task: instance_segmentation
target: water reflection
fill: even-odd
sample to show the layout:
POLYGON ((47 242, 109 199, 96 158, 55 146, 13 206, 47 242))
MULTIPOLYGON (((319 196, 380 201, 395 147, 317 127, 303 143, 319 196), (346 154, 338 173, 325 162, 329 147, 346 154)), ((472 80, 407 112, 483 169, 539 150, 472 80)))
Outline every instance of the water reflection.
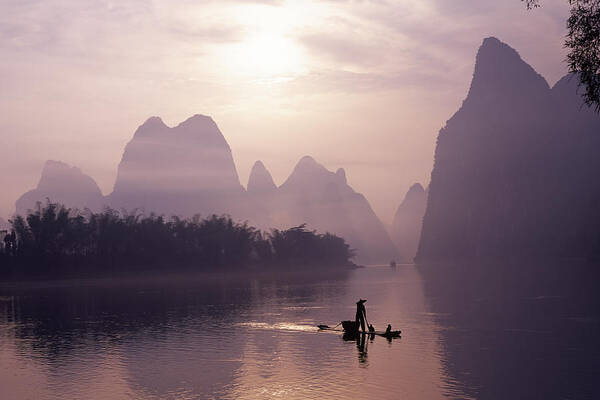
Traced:
MULTIPOLYGON (((389 323, 405 327, 412 335, 390 344, 385 338, 377 337, 371 342, 367 337, 362 349, 360 338, 358 344, 355 338, 345 341, 341 333, 328 331, 310 332, 272 331, 263 326, 255 326, 248 334, 244 363, 230 393, 230 398, 250 399, 277 398, 296 399, 365 397, 384 399, 411 398, 426 398, 437 399, 442 397, 438 341, 432 320, 424 306, 420 277, 414 269, 408 268, 395 273, 388 268, 358 270, 344 283, 325 283, 323 291, 337 293, 329 299, 318 299, 307 307, 313 307, 303 321, 300 315, 291 318, 314 326, 320 322, 333 326, 341 319, 348 319, 354 317, 356 298, 368 298, 369 322, 382 329, 389 323), (258 343, 262 343, 267 340, 275 340, 278 344, 277 355, 270 353, 256 353, 258 343), (260 375, 261 367, 272 362, 274 366, 266 379, 260 375), (344 293, 334 288, 345 287, 344 293)), ((283 313, 277 316, 269 315, 274 321, 289 319, 289 315, 283 313)))
POLYGON ((4 287, 0 294, 0 383, 7 398, 51 398, 238 399, 375 397, 379 399, 414 398, 441 398, 445 379, 440 361, 439 331, 425 304, 421 279, 413 267, 399 267, 395 272, 386 267, 354 271, 348 276, 259 278, 197 278, 179 282, 81 282, 76 285, 39 284, 35 287, 4 287), (323 322, 334 325, 342 319, 352 319, 357 297, 369 298, 369 321, 382 331, 388 323, 401 327, 406 334, 402 339, 389 342, 384 338, 364 335, 346 342, 340 332, 317 332, 316 325, 323 322))
POLYGON ((535 398, 554 399, 595 399, 600 394, 594 376, 600 369, 600 349, 598 338, 600 333, 599 314, 600 296, 597 290, 598 275, 597 267, 578 263, 547 263, 433 265, 421 267, 425 283, 425 292, 436 322, 440 327, 440 337, 443 347, 442 362, 448 381, 446 396, 455 397, 457 392, 481 399, 535 398))
MULTIPOLYGON (((14 295, 10 314, 6 313, 7 327, 11 326, 16 354, 40 362, 48 377, 50 390, 59 392, 42 394, 59 397, 64 392, 81 395, 80 388, 105 372, 101 368, 117 369, 121 382, 138 396, 162 398, 178 397, 186 391, 204 398, 230 382, 241 362, 241 348, 230 344, 244 340, 238 332, 232 331, 228 336, 218 339, 202 333, 206 329, 223 329, 235 323, 235 316, 247 313, 251 291, 247 283, 237 282, 233 285, 215 281, 200 286, 176 285, 118 285, 48 288, 21 291, 14 295), (236 302, 231 302, 231 296, 237 298, 236 302)), ((112 389, 108 386, 102 392, 112 389)))

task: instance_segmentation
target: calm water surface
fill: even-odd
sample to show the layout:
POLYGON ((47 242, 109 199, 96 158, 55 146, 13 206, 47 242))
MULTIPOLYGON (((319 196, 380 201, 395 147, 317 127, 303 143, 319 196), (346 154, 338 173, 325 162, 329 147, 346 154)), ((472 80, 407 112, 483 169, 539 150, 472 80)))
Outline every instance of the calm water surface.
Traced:
POLYGON ((398 399, 479 398, 593 398, 598 361, 596 304, 565 309, 556 305, 565 299, 564 293, 551 290, 517 298, 506 307, 500 307, 487 296, 496 296, 493 290, 475 290, 459 282, 427 278, 414 266, 399 266, 395 271, 387 267, 364 268, 339 276, 320 277, 236 278, 194 278, 185 282, 141 283, 79 282, 75 284, 39 283, 32 287, 5 287, 0 290, 0 398, 5 399, 341 399, 351 398, 398 399), (341 319, 353 319, 357 298, 367 298, 367 320, 381 330, 388 324, 403 331, 402 339, 345 340, 339 332, 317 332, 316 324, 336 325, 341 319), (514 307, 541 318, 522 318, 497 310, 514 307), (556 329, 564 329, 568 334, 556 334, 556 329))

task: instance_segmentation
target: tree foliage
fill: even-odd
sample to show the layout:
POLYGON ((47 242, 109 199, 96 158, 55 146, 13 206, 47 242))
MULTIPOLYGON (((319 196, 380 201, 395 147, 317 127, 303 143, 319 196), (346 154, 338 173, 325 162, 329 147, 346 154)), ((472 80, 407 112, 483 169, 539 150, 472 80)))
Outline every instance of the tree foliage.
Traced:
POLYGON ((541 5, 539 5, 539 0, 520 0, 525 2, 528 9, 537 8, 541 5))
POLYGON ((572 7, 570 16, 567 22, 568 32, 567 38, 565 44, 570 50, 567 56, 567 59, 570 71, 578 73, 582 85, 584 89, 583 97, 588 105, 595 107, 596 111, 600 113, 600 0, 571 0, 572 7))
MULTIPOLYGON (((587 105, 594 107, 596 111, 600 113, 600 0, 568 0, 571 6, 570 15, 567 21, 568 32, 565 41, 565 45, 569 50, 567 61, 570 72, 578 74, 580 81, 580 85, 583 89, 583 97, 587 105)), ((540 6, 539 0, 524 0, 528 9, 536 8, 540 6)))
POLYGON ((269 236, 269 240, 273 250, 273 260, 279 264, 312 264, 322 262, 329 264, 338 265, 346 263, 348 259, 354 257, 354 252, 343 239, 329 233, 318 235, 316 232, 307 230, 305 224, 282 231, 278 230, 273 230, 269 236))
POLYGON ((0 253, 0 263, 8 264, 20 274, 42 275, 113 272, 118 271, 125 272, 151 268, 169 269, 196 268, 207 270, 229 269, 256 265, 277 267, 306 265, 349 266, 354 253, 342 238, 328 233, 320 234, 309 230, 303 225, 286 230, 273 230, 269 233, 264 233, 245 223, 234 222, 230 217, 213 215, 203 219, 198 216, 188 219, 174 217, 168 220, 158 215, 145 215, 135 212, 128 213, 107 209, 99 213, 69 209, 59 204, 49 202, 24 216, 17 216, 10 222, 17 238, 16 251, 0 253))

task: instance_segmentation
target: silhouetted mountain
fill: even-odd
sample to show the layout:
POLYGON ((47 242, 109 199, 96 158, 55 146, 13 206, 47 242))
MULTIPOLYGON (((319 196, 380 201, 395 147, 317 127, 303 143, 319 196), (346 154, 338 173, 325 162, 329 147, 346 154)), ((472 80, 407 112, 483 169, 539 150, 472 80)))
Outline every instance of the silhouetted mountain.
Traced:
POLYGON ((298 163, 289 177, 279 188, 275 196, 272 219, 278 226, 291 226, 307 223, 311 228, 320 231, 328 231, 344 237, 352 247, 358 250, 358 261, 365 263, 386 262, 396 257, 396 250, 384 227, 363 195, 354 191, 347 183, 344 169, 340 169, 335 173, 329 171, 309 156, 305 156, 298 163))
POLYGON ((256 161, 251 171, 247 187, 247 199, 248 211, 247 216, 253 224, 263 230, 267 231, 277 226, 272 218, 273 210, 275 206, 275 202, 277 191, 277 187, 274 182, 271 175, 261 161, 256 161))
POLYGON ((576 93, 576 79, 563 78, 551 90, 545 80, 520 58, 517 52, 495 38, 487 38, 478 53, 470 91, 462 106, 439 133, 418 255, 419 260, 443 260, 473 258, 539 256, 588 256, 599 248, 599 217, 598 162, 595 153, 600 145, 600 118, 586 107, 581 107, 582 101, 576 93))
POLYGON ((319 164, 311 156, 305 156, 299 161, 286 181, 278 188, 274 183, 269 173, 261 162, 257 161, 252 170, 247 188, 248 202, 253 207, 249 218, 252 223, 264 229, 275 228, 288 228, 306 223, 310 229, 315 229, 320 232, 327 231, 344 237, 352 247, 358 251, 357 259, 364 263, 387 262, 396 256, 395 249, 384 228, 363 195, 355 192, 347 183, 345 171, 340 167, 335 174, 319 164))
POLYGON ((247 189, 248 193, 266 193, 274 191, 277 187, 274 182, 271 175, 263 164, 260 160, 256 161, 252 168, 249 178, 247 189))
POLYGON ((412 262, 417 252, 426 205, 427 199, 427 192, 420 183, 416 183, 411 186, 404 199, 396 211, 390 231, 392 239, 397 248, 400 259, 405 262, 412 262))
POLYGON ((82 209, 89 208, 93 210, 97 210, 102 207, 104 199, 100 189, 94 180, 89 176, 81 172, 79 168, 73 167, 61 162, 48 160, 45 164, 43 168, 40 180, 36 188, 25 193, 16 202, 16 210, 17 214, 24 215, 30 210, 35 209, 37 201, 45 204, 47 199, 64 204, 69 207, 82 209))
POLYGON ((97 209, 105 204, 119 210, 142 210, 146 213, 186 216, 198 214, 205 216, 227 214, 237 221, 247 220, 260 229, 267 230, 274 228, 284 229, 303 224, 320 232, 328 231, 344 237, 357 252, 359 262, 386 262, 396 257, 395 248, 383 226, 362 194, 357 193, 347 184, 345 172, 341 167, 333 174, 310 157, 302 158, 284 184, 278 188, 262 162, 257 161, 252 169, 246 191, 240 184, 229 145, 213 120, 208 116, 195 115, 173 128, 167 127, 159 117, 152 117, 139 127, 126 147, 120 163, 113 193, 104 198, 91 178, 82 174, 78 169, 60 168, 51 163, 46 167, 38 188, 22 196, 17 205, 20 215, 35 206, 36 201, 45 202, 46 198, 70 207, 97 209))
POLYGON ((159 117, 152 117, 137 129, 132 140, 126 146, 119 168, 114 190, 110 197, 110 204, 117 208, 133 209, 138 208, 154 212, 187 216, 199 213, 203 215, 229 213, 237 217, 244 190, 239 181, 229 145, 213 120, 209 116, 195 115, 173 128, 167 127, 159 117))

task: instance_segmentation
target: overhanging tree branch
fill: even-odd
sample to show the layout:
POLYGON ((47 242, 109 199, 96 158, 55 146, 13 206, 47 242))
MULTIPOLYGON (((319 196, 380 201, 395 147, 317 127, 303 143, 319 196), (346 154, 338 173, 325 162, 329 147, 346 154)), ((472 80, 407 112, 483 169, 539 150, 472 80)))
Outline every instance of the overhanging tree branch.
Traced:
MULTIPOLYGON (((570 72, 579 75, 580 86, 583 90, 582 96, 586 104, 594 108, 596 112, 600 112, 600 0, 568 0, 571 5, 570 16, 567 21, 568 32, 565 41, 565 45, 569 50, 567 61, 570 72)), ((540 7, 539 0, 520 0, 525 2, 528 9, 540 7)))

